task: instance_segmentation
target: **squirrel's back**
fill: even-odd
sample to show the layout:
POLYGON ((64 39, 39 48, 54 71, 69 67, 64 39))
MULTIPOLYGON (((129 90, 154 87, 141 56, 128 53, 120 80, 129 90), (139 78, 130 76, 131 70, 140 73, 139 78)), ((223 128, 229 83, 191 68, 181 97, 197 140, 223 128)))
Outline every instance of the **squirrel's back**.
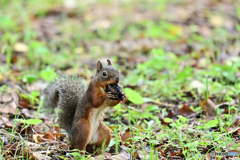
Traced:
POLYGON ((87 88, 87 86, 84 82, 84 80, 79 77, 73 76, 69 76, 65 74, 61 73, 59 73, 59 78, 58 78, 54 81, 48 85, 48 86, 44 91, 44 101, 45 99, 44 107, 51 108, 58 108, 58 119, 60 127, 64 129, 69 133, 71 132, 72 125, 74 116, 78 101, 80 100, 87 88))

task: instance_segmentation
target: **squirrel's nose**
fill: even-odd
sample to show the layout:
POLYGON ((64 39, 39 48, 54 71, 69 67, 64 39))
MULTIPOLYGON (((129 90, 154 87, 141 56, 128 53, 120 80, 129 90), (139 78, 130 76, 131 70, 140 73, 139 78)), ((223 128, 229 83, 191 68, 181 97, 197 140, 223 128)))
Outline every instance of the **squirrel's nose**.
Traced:
POLYGON ((119 81, 119 77, 115 77, 115 82, 118 83, 119 81))

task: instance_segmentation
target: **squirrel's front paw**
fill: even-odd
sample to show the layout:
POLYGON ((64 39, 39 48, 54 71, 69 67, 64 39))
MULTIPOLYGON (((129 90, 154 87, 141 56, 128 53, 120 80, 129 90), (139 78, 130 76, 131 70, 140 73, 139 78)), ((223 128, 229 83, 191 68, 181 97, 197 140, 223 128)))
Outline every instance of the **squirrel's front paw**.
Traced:
POLYGON ((121 96, 122 100, 123 102, 127 97, 125 93, 122 93, 122 98, 121 96))
POLYGON ((111 92, 107 92, 106 94, 106 98, 110 99, 115 100, 119 98, 117 94, 111 92))

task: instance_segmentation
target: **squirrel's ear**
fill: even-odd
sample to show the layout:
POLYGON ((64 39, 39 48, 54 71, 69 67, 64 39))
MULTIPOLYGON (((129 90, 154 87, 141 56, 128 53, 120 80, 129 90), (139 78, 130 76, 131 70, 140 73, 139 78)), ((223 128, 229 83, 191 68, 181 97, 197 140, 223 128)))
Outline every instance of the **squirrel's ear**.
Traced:
POLYGON ((112 65, 110 60, 108 58, 107 61, 108 65, 112 65))
POLYGON ((102 71, 102 64, 99 60, 97 63, 97 71, 98 73, 101 69, 102 71))

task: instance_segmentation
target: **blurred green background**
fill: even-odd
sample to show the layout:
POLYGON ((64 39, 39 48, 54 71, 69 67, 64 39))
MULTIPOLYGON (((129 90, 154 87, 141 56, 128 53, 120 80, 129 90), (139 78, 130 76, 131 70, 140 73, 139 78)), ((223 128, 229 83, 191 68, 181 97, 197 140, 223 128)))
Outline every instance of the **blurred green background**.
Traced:
POLYGON ((111 59, 115 67, 122 71, 121 84, 139 91, 143 97, 147 97, 157 100, 185 100, 188 92, 202 96, 207 92, 210 96, 215 95, 225 99, 237 96, 240 90, 239 77, 240 60, 239 56, 240 48, 239 44, 240 40, 240 7, 238 0, 180 0, 123 0, 119 1, 113 0, 92 0, 88 1, 66 0, 0 0, 0 65, 0 81, 9 80, 15 83, 30 84, 39 81, 49 82, 56 77, 56 70, 62 70, 70 74, 78 74, 89 80, 94 75, 97 59, 105 63, 107 58, 111 59), (192 88, 197 88, 197 92, 192 88))

